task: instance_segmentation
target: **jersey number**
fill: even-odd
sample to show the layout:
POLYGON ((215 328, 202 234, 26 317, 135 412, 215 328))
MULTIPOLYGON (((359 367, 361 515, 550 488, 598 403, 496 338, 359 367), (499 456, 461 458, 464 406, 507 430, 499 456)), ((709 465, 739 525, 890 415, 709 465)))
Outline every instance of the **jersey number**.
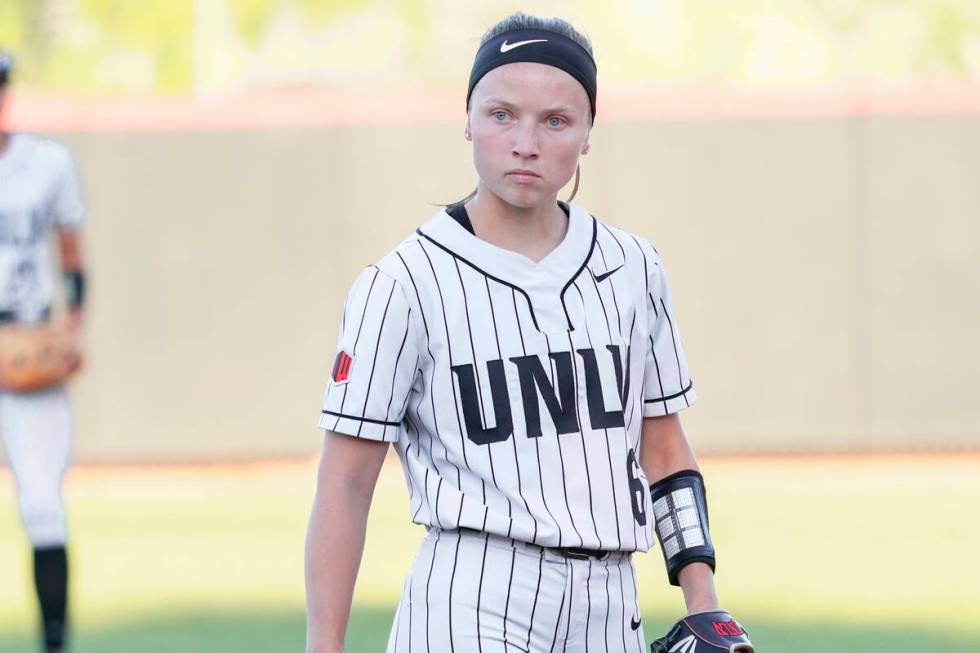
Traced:
POLYGON ((627 458, 627 471, 631 496, 631 506, 634 518, 641 525, 646 525, 645 504, 648 491, 643 481, 637 477, 634 470, 638 471, 639 467, 635 455, 634 450, 630 448, 627 458))

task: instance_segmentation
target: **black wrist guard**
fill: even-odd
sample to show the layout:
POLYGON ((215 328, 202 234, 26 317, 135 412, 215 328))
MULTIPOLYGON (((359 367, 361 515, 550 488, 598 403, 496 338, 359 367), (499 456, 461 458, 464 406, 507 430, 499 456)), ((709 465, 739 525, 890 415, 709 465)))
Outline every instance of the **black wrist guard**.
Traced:
POLYGON ((66 293, 67 304, 70 309, 81 309, 85 298, 85 280, 84 273, 80 270, 65 271, 63 275, 66 293))
POLYGON ((702 474, 693 470, 685 470, 671 475, 650 486, 655 522, 655 530, 663 551, 670 584, 679 586, 678 574, 682 568, 694 562, 704 562, 715 570, 715 559, 714 548, 710 538, 705 489, 702 474))

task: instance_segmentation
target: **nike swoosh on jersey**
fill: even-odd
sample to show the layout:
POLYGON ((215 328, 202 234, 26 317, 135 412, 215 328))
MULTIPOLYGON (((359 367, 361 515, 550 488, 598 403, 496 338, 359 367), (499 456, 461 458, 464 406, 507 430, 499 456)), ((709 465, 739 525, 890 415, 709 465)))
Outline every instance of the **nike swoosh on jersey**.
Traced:
POLYGON ((634 617, 635 618, 631 618, 631 624, 630 622, 631 629, 635 631, 639 628, 641 622, 640 619, 638 619, 634 617))
POLYGON ((547 42, 549 39, 534 39, 532 40, 528 40, 512 43, 514 44, 508 44, 506 40, 501 44, 500 49, 500 53, 505 53, 509 51, 527 44, 539 42, 547 42))
POLYGON ((599 275, 594 275, 596 282, 601 282, 605 280, 621 268, 624 267, 621 265, 613 269, 603 273, 599 275))

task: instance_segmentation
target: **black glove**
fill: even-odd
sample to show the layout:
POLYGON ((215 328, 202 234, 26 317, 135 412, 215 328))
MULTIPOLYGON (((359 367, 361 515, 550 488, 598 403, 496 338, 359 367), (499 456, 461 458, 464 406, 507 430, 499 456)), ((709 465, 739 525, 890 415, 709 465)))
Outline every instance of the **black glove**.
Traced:
POLYGON ((654 641, 651 646, 652 653, 715 653, 722 651, 729 653, 754 653, 754 648, 743 628, 725 610, 718 610, 691 614, 677 621, 665 636, 654 641))

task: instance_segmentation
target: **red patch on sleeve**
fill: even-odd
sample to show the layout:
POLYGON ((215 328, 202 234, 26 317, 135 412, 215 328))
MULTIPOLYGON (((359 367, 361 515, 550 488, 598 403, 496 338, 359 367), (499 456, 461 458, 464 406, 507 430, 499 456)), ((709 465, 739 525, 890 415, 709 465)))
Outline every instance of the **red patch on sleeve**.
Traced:
POLYGON ((334 383, 341 383, 348 380, 351 367, 354 358, 346 352, 342 350, 336 356, 331 376, 334 383))

